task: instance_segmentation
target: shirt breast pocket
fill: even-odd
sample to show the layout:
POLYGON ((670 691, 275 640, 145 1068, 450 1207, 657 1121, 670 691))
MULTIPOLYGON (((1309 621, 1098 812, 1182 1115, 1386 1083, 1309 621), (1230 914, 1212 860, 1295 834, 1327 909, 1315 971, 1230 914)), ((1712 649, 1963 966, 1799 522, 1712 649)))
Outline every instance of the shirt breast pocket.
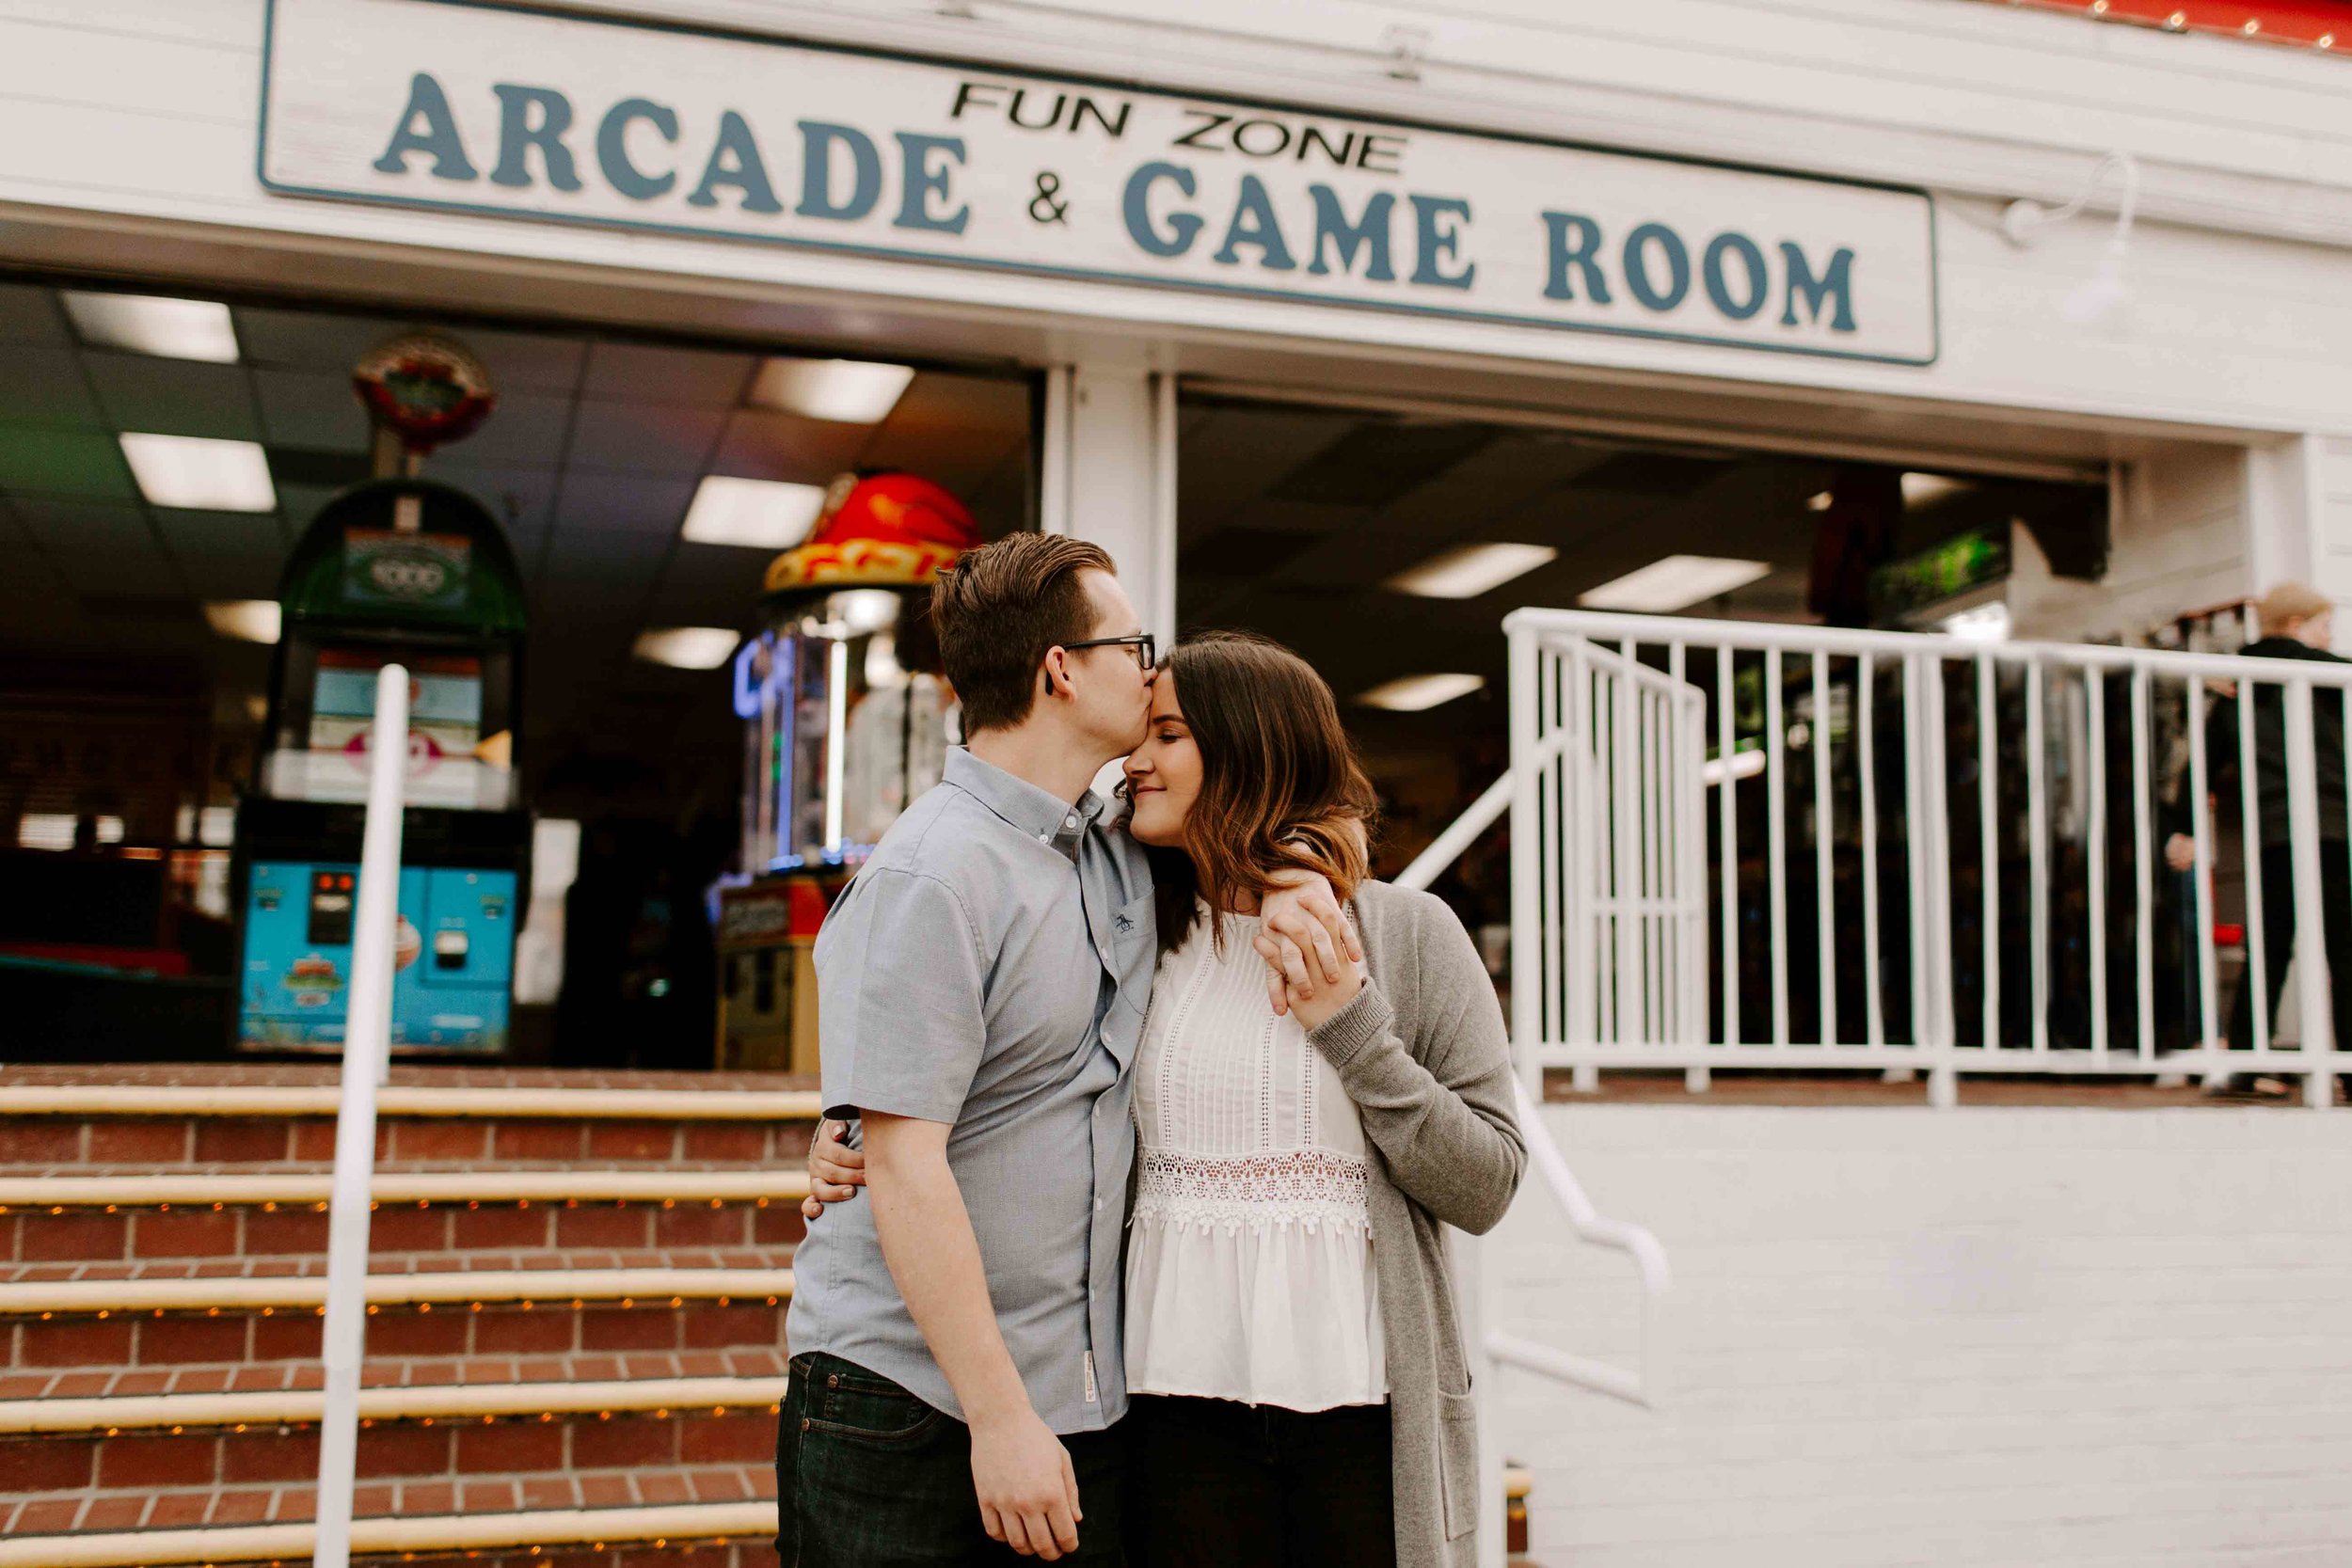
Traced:
POLYGON ((1157 957, 1156 925, 1153 895, 1148 892, 1119 907, 1111 919, 1113 952, 1120 998, 1139 1015, 1147 1011, 1157 957))

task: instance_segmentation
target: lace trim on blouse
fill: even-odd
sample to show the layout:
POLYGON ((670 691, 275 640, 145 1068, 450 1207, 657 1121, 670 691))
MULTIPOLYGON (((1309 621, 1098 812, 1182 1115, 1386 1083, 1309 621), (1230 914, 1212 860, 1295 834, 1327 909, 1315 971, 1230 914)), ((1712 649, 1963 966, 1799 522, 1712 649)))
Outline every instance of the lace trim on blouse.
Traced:
POLYGON ((1237 1156, 1212 1156, 1147 1148, 1140 1151, 1135 1223, 1180 1230, 1261 1231, 1292 1225, 1311 1231, 1325 1227, 1359 1235, 1369 1234, 1368 1167, 1364 1161, 1325 1150, 1293 1150, 1237 1156))

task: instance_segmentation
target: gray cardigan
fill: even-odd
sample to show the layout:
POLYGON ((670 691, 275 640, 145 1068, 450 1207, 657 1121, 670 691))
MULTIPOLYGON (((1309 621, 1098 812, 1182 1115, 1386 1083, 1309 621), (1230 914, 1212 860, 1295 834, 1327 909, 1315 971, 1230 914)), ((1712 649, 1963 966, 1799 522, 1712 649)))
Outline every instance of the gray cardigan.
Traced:
POLYGON ((1390 1386, 1396 1552, 1399 1568, 1473 1568, 1478 1511, 1497 1500, 1483 1497, 1475 1414, 1443 1226, 1483 1234, 1500 1222, 1517 1192, 1527 1158, 1518 1130, 1507 1033, 1490 977, 1457 916, 1434 895, 1368 882, 1353 900, 1372 982, 1343 1010, 1309 1037, 1338 1071, 1359 1111, 1373 1155, 1369 1203, 1390 1386))

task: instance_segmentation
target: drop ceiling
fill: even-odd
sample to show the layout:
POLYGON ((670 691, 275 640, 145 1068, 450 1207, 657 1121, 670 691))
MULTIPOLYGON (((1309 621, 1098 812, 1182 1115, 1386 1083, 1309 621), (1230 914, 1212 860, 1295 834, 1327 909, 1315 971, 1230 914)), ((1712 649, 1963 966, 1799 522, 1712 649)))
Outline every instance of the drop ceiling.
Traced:
POLYGON ((424 473, 470 491, 505 523, 529 580, 533 632, 526 650, 525 765, 539 772, 569 753, 678 748, 719 756, 736 742, 723 678, 633 662, 628 651, 641 629, 671 626, 751 626, 769 550, 681 542, 678 529, 704 474, 824 484, 850 468, 907 468, 964 498, 992 536, 1023 525, 1027 516, 1031 388, 1021 378, 923 368, 879 424, 835 423, 752 405, 749 393, 767 356, 793 354, 793 344, 726 345, 634 339, 613 333, 454 325, 416 317, 231 305, 241 359, 232 365, 165 358, 90 346, 79 341, 54 286, 0 282, 0 652, 20 668, 147 665, 213 685, 217 715, 242 715, 267 679, 268 650, 215 637, 199 612, 206 600, 273 598, 285 553, 321 504, 340 487, 370 476, 371 430, 347 379, 360 355, 404 328, 433 327, 457 338, 489 366, 500 405, 479 434, 429 458, 424 473), (269 513, 172 512, 144 502, 116 440, 125 431, 255 441, 265 449, 279 504, 269 513))

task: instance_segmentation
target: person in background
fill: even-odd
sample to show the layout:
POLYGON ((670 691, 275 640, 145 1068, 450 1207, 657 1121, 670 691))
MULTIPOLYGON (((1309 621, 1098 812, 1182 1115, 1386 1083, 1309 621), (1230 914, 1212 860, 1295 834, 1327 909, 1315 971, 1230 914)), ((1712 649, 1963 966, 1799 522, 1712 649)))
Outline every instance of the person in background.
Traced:
MULTIPOLYGON (((2257 686, 2252 709, 2255 819, 2260 842, 2249 846, 2249 859, 2260 868, 2265 994, 2274 1027, 2290 960, 2298 940, 2288 784, 2288 748, 2283 693, 2276 685, 2257 686)), ((2331 976, 2331 1014, 2338 1049, 2352 1041, 2352 834, 2347 823, 2344 688, 2312 688, 2312 736, 2318 812, 2322 930, 2315 946, 2326 955, 2331 976)), ((2255 606, 2263 637, 2240 650, 2245 657, 2348 663, 2331 651, 2333 605, 2311 586, 2290 582, 2272 589, 2255 606)), ((2206 755, 2215 795, 2227 808, 2249 784, 2240 775, 2241 695, 2233 692, 2215 703, 2207 722, 2206 755)), ((2232 1009, 2228 1041, 2233 1049, 2252 1049, 2252 988, 2258 979, 2249 968, 2232 1009)), ((2195 865, 2195 839, 2175 832, 2166 844, 2166 863, 2179 872, 2195 865)))

